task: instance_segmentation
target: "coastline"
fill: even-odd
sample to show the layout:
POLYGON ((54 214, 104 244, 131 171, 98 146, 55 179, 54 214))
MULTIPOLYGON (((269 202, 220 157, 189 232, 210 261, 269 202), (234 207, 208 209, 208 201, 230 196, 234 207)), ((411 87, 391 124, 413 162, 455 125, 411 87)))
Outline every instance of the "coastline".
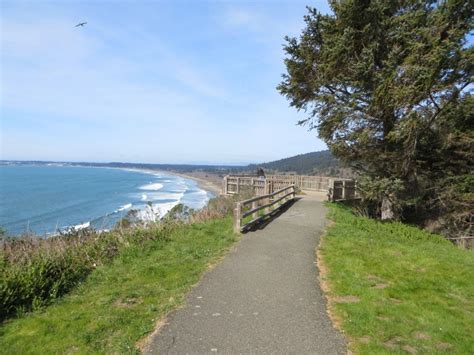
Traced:
POLYGON ((215 180, 210 178, 206 179, 205 175, 209 176, 210 174, 205 173, 203 178, 200 173, 199 176, 195 176, 199 173, 194 172, 188 173, 180 173, 172 171, 169 173, 179 176, 183 177, 188 178, 197 182, 199 187, 207 191, 212 193, 215 197, 219 196, 222 192, 222 188, 220 183, 219 185, 215 180))
MULTIPOLYGON (((24 228, 11 227, 13 230, 7 232, 9 236, 19 236, 25 234, 31 233, 39 237, 47 238, 57 235, 59 232, 78 231, 83 229, 92 228, 98 231, 106 231, 112 228, 116 216, 120 212, 123 216, 132 207, 132 203, 143 218, 144 221, 150 219, 160 218, 167 214, 172 207, 167 206, 171 203, 162 204, 153 205, 153 211, 148 211, 151 205, 144 208, 139 207, 133 199, 101 214, 79 218, 77 222, 75 221, 53 226, 48 225, 42 229, 34 226, 30 230, 28 222, 28 227, 24 228), (153 214, 154 218, 149 217, 153 214)), ((170 176, 170 179, 175 179, 182 178, 189 179, 186 185, 192 184, 200 190, 203 195, 207 195, 206 200, 197 204, 205 208, 209 199, 219 196, 221 192, 219 181, 220 177, 214 173, 214 181, 205 178, 208 174, 200 172, 196 172, 198 176, 192 172, 188 174, 184 174, 168 170, 140 168, 93 167, 75 166, 60 166, 65 168, 69 167, 74 168, 118 170, 133 171, 144 174, 151 175, 161 174, 170 176)), ((199 200, 199 197, 193 199, 199 200)))
POLYGON ((132 170, 140 171, 148 173, 161 173, 174 175, 182 177, 193 180, 197 182, 199 187, 204 190, 211 193, 216 197, 222 193, 221 183, 217 181, 221 179, 217 175, 209 173, 197 172, 192 172, 186 173, 178 172, 170 170, 148 169, 138 169, 129 169, 132 170))

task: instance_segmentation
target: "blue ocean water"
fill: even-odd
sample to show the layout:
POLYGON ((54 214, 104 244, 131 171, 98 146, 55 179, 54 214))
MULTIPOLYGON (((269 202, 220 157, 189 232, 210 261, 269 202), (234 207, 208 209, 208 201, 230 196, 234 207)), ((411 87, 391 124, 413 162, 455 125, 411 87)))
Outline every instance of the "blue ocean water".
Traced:
POLYGON ((74 226, 78 229, 90 226, 97 229, 107 229, 111 227, 131 209, 140 210, 139 215, 145 219, 150 219, 162 216, 178 203, 182 203, 192 208, 202 208, 212 196, 209 192, 202 190, 194 180, 189 179, 167 173, 105 168, 67 166, 23 165, 0 165, 0 226, 7 231, 7 235, 18 235, 29 231, 41 235, 47 235, 74 226))

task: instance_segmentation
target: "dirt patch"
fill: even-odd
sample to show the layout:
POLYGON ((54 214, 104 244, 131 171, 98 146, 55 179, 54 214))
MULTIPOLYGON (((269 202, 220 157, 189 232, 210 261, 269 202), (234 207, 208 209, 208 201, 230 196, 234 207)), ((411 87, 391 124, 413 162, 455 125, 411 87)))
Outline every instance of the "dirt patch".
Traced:
POLYGON ((413 332, 413 337, 417 339, 424 340, 428 340, 432 338, 427 334, 422 332, 415 332, 414 334, 413 332))
POLYGON ((356 296, 350 295, 346 295, 348 296, 337 296, 333 298, 335 303, 355 303, 360 302, 360 298, 356 296))
POLYGON ((401 300, 394 298, 389 298, 389 300, 393 303, 397 304, 401 304, 402 302, 401 300))
POLYGON ((452 345, 448 343, 445 343, 441 342, 437 344, 436 343, 436 348, 439 350, 446 350, 452 347, 452 345))
POLYGON ((372 288, 381 289, 387 288, 389 286, 386 282, 385 284, 385 280, 375 275, 370 274, 370 275, 367 276, 367 280, 374 284, 371 285, 372 288))
POLYGON ((417 349, 410 345, 401 345, 401 342, 404 340, 400 337, 397 336, 392 338, 385 342, 384 341, 384 346, 389 349, 391 350, 395 350, 401 347, 401 349, 411 354, 416 354, 418 353, 417 349))
POLYGON ((402 349, 411 354, 417 354, 418 351, 413 347, 409 345, 406 345, 402 346, 402 349))
POLYGON ((386 284, 381 283, 377 284, 373 286, 372 287, 372 288, 379 289, 384 289, 388 287, 388 285, 386 284))
MULTIPOLYGON (((331 292, 331 287, 327 276, 329 272, 324 262, 324 258, 321 252, 320 247, 323 243, 324 239, 324 234, 320 240, 320 244, 317 248, 316 252, 317 266, 319 273, 319 283, 322 290, 326 299, 327 303, 326 311, 334 327, 342 333, 343 333, 342 325, 343 319, 337 315, 334 310, 335 298, 330 296, 331 292)), ((327 226, 328 227, 334 224, 334 222, 330 221, 327 226)))
POLYGON ((360 343, 367 344, 370 342, 371 338, 368 336, 364 336, 358 339, 360 343))
POLYGON ((376 319, 384 321, 389 321, 390 319, 389 317, 379 316, 377 316, 376 319))
MULTIPOLYGON (((323 245, 326 232, 322 234, 320 239, 320 243, 317 247, 316 252, 316 262, 318 270, 320 288, 322 289, 324 296, 326 300, 326 311, 331 322, 334 328, 344 335, 347 341, 347 355, 353 355, 353 353, 350 349, 354 346, 355 339, 351 337, 344 333, 342 326, 343 322, 343 318, 336 314, 334 308, 335 302, 335 297, 331 296, 331 285, 328 279, 329 271, 325 264, 324 259, 320 247, 323 245)), ((335 223, 330 220, 326 226, 326 230, 335 223)))
POLYGON ((399 337, 394 337, 388 340, 389 341, 384 342, 384 346, 391 350, 395 349, 399 347, 399 343, 400 343, 402 339, 399 337))
POLYGON ((123 299, 118 299, 114 302, 114 306, 118 308, 131 308, 134 306, 143 302, 141 299, 133 298, 127 298, 123 299))
POLYGON ((142 338, 135 344, 136 346, 139 350, 141 354, 145 353, 153 338, 159 333, 162 328, 166 323, 166 318, 162 318, 164 319, 160 319, 155 323, 155 327, 153 331, 153 332, 146 335, 142 338))

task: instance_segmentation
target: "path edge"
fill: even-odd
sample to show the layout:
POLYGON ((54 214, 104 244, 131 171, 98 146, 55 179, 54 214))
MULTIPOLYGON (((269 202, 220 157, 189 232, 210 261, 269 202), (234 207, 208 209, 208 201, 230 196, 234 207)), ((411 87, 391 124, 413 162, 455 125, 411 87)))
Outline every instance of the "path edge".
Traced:
POLYGON ((343 318, 336 313, 335 308, 336 301, 332 295, 332 286, 328 277, 329 269, 326 264, 321 249, 324 245, 328 230, 336 223, 327 217, 327 223, 323 232, 320 237, 320 241, 316 248, 315 255, 316 253, 316 263, 318 270, 318 278, 319 284, 326 302, 326 312, 333 328, 343 336, 346 342, 346 353, 349 355, 354 354, 348 349, 352 348, 353 341, 344 330, 342 326, 343 318))
POLYGON ((158 319, 155 322, 154 328, 149 333, 145 334, 139 339, 134 344, 136 349, 141 354, 147 354, 154 337, 158 335, 163 327, 168 323, 169 316, 173 313, 181 309, 187 305, 187 299, 189 295, 197 286, 201 284, 206 274, 208 273, 221 263, 227 255, 233 251, 240 243, 242 239, 240 234, 234 233, 235 239, 234 243, 224 250, 223 249, 222 255, 217 256, 216 258, 208 263, 205 269, 202 273, 198 281, 190 287, 190 288, 183 298, 183 302, 174 308, 169 310, 168 312, 158 319))

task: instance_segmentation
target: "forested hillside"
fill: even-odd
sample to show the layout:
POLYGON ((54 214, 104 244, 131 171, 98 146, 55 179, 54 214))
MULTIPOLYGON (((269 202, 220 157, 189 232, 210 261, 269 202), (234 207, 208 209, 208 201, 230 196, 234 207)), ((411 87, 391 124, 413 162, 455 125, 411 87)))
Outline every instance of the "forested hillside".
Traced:
POLYGON ((293 172, 299 174, 310 174, 333 175, 338 175, 341 169, 339 161, 333 156, 329 150, 325 150, 323 151, 313 152, 294 156, 266 163, 249 165, 249 169, 254 169, 261 167, 265 170, 283 172, 293 172))

